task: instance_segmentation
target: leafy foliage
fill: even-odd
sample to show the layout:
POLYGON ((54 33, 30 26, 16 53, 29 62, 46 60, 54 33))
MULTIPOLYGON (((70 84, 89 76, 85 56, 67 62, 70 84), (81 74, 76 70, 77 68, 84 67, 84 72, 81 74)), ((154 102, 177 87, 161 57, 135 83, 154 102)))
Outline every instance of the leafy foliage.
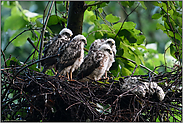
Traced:
MULTIPOLYGON (((156 70, 155 68, 162 65, 173 66, 172 62, 168 61, 165 57, 170 54, 181 66, 182 60, 182 1, 164 1, 158 2, 154 1, 150 2, 139 1, 122 1, 118 2, 96 1, 85 1, 86 10, 85 10, 83 22, 83 30, 82 34, 87 38, 88 44, 86 49, 89 49, 92 42, 97 39, 104 38, 111 38, 115 39, 117 51, 115 62, 110 70, 110 76, 114 77, 116 81, 120 77, 133 75, 144 75, 151 71, 143 69, 140 66, 144 66, 157 74, 163 72, 170 72, 170 69, 162 69, 160 68, 156 70), (154 31, 160 31, 170 38, 170 42, 164 51, 165 54, 160 53, 153 47, 147 49, 147 45, 150 43, 147 33, 155 37, 152 33, 154 31), (146 23, 148 20, 140 18, 142 24, 135 22, 132 18, 136 14, 138 19, 138 12, 142 10, 148 12, 148 15, 152 21, 149 25, 146 23), (118 15, 116 14, 119 10, 114 7, 113 8, 109 5, 114 3, 119 5, 124 12, 118 15), (109 6, 116 11, 108 10, 105 10, 109 6), (154 9, 149 10, 149 4, 154 7, 154 9), (139 28, 139 25, 146 27, 146 29, 139 28), (153 10, 154 14, 149 14, 153 10), (146 31, 149 27, 150 32, 146 31), (154 10, 158 8, 158 11, 154 10)), ((68 10, 68 2, 57 1, 51 13, 48 13, 50 2, 47 3, 47 7, 39 12, 29 10, 22 7, 21 2, 15 1, 1 1, 1 5, 5 8, 10 10, 9 15, 3 16, 2 29, 3 34, 9 33, 2 38, 2 42, 7 44, 3 51, 9 58, 6 62, 7 67, 24 66, 33 61, 38 59, 39 50, 42 33, 42 29, 45 25, 46 17, 50 14, 43 39, 46 43, 48 41, 63 28, 67 26, 68 10), (13 53, 6 49, 8 49, 16 49, 13 53), (27 41, 28 36, 30 38, 32 43, 27 41), (17 54, 23 59, 16 58, 17 54), (28 50, 26 55, 24 49, 28 50), (10 52, 13 56, 11 58, 10 52)), ((111 112, 110 105, 104 105, 100 104, 98 105, 104 109, 110 108, 104 113, 107 114, 111 112)), ((38 68, 37 63, 27 68, 35 71, 40 72, 38 68)), ((14 96, 16 92, 10 89, 11 95, 10 93, 9 98, 15 98, 14 96)), ((24 112, 28 109, 22 109, 13 115, 18 115, 22 112, 24 112)), ((48 70, 46 74, 54 76, 51 70, 48 70)), ((174 115, 177 119, 181 120, 179 115, 174 115)), ((19 99, 14 99, 14 103, 17 104, 19 99)), ((12 116, 7 116, 6 119, 12 119, 12 116)), ((170 119, 174 119, 171 114, 170 119)), ((161 35, 157 35, 162 39, 161 35)), ((158 117, 155 121, 159 121, 158 117)), ((5 67, 5 64, 0 67, 5 67)), ((158 46, 161 42, 160 39, 158 46)))

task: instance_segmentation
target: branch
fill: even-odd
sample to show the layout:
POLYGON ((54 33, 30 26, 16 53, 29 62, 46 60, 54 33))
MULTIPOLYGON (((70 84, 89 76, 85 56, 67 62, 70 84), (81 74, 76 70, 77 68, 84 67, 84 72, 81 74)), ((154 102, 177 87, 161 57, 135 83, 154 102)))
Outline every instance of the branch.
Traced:
POLYGON ((1 99, 5 99, 4 98, 7 92, 11 86, 13 84, 16 77, 19 73, 28 67, 33 65, 34 64, 38 63, 47 59, 54 58, 54 57, 58 57, 60 55, 58 54, 56 55, 50 56, 42 59, 40 60, 35 61, 28 65, 22 68, 14 75, 12 80, 3 94, 2 93, 1 99))
POLYGON ((10 41, 8 43, 4 49, 3 51, 4 53, 6 49, 9 45, 9 44, 13 42, 13 40, 14 40, 19 36, 25 32, 27 31, 36 30, 41 30, 38 28, 34 28, 36 29, 27 29, 23 31, 17 35, 10 41))
MULTIPOLYGON (((116 57, 122 58, 133 63, 137 65, 138 64, 134 61, 130 59, 125 58, 121 56, 117 56, 116 54, 116 57)), ((157 74, 148 68, 140 64, 139 66, 143 68, 156 75, 157 75, 157 74)))
POLYGON ((114 41, 122 28, 124 24, 124 23, 127 19, 130 14, 133 13, 140 4, 139 2, 138 4, 126 17, 123 22, 121 26, 114 39, 114 41))
POLYGON ((34 48, 36 50, 39 52, 39 51, 35 45, 33 43, 29 37, 27 39, 29 42, 34 48))
POLYGON ((4 52, 3 52, 1 48, 1 53, 2 53, 5 65, 5 68, 7 68, 6 60, 4 52))
MULTIPOLYGON (((48 12, 46 18, 46 22, 45 20, 41 33, 42 31, 40 38, 41 39, 39 53, 39 59, 43 58, 42 57, 43 41, 44 35, 47 24, 49 18, 51 14, 51 11, 53 7, 54 3, 54 1, 52 1, 51 5, 48 12)), ((39 68, 41 69, 41 65, 39 62, 38 67, 39 68)), ((44 22, 44 19, 43 20, 44 22)))

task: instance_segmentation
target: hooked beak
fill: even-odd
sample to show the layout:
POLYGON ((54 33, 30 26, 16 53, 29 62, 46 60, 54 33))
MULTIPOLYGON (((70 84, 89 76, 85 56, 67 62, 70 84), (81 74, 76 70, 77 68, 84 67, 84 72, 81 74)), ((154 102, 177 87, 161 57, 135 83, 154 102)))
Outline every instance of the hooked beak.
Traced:
POLYGON ((84 47, 88 46, 87 45, 87 43, 85 43, 84 47))
POLYGON ((109 54, 110 53, 111 56, 113 52, 110 50, 109 54))

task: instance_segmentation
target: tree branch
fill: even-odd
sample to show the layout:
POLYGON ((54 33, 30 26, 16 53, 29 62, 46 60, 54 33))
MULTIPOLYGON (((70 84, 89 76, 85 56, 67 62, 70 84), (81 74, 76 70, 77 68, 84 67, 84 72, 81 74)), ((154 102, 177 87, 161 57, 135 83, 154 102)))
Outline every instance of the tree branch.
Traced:
POLYGON ((127 19, 130 14, 133 13, 140 4, 139 2, 138 4, 126 17, 123 22, 121 26, 114 39, 114 41, 122 28, 124 24, 124 23, 127 19))
POLYGON ((21 32, 17 35, 10 41, 8 43, 4 49, 3 51, 4 53, 6 49, 9 45, 11 43, 19 36, 27 31, 36 30, 41 30, 38 28, 34 28, 36 29, 27 29, 21 32))
MULTIPOLYGON (((116 55, 116 57, 122 58, 133 63, 137 65, 138 64, 134 61, 130 59, 125 58, 121 56, 116 55)), ((157 74, 148 68, 140 64, 139 66, 143 68, 156 75, 157 75, 157 74)))
MULTIPOLYGON (((47 24, 49 18, 51 14, 51 11, 53 7, 54 3, 54 2, 53 0, 50 6, 49 10, 46 17, 46 22, 45 20, 41 33, 42 31, 40 38, 41 42, 40 43, 39 55, 39 59, 43 58, 42 57, 43 41, 44 35, 47 24)), ((38 67, 39 68, 41 69, 41 65, 39 62, 38 67)))

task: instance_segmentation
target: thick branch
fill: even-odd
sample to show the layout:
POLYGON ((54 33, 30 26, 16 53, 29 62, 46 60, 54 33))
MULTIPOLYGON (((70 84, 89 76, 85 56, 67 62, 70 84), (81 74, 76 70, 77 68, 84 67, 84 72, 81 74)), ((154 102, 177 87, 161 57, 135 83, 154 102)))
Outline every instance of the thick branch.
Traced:
POLYGON ((84 1, 74 2, 76 1, 71 1, 69 5, 69 11, 67 24, 67 28, 71 29, 72 33, 73 31, 74 36, 78 34, 82 34, 82 32, 83 18, 85 9, 84 5, 84 1))

